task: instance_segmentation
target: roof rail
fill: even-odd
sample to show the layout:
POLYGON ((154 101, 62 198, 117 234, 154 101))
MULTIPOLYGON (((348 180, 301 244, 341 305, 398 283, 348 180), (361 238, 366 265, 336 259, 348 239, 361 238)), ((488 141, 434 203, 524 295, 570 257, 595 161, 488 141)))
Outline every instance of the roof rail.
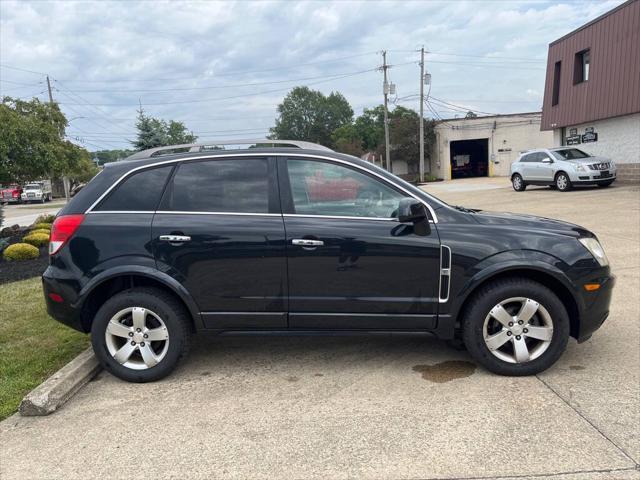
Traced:
POLYGON ((328 151, 333 151, 325 146, 309 142, 296 140, 249 139, 243 139, 239 140, 219 140, 186 144, 171 145, 153 148, 137 152, 127 158, 126 160, 134 160, 150 158, 151 157, 161 155, 163 151, 172 150, 186 149, 190 152, 198 152, 210 150, 224 150, 224 145, 247 145, 247 148, 253 148, 264 145, 277 145, 293 147, 304 149, 328 151))

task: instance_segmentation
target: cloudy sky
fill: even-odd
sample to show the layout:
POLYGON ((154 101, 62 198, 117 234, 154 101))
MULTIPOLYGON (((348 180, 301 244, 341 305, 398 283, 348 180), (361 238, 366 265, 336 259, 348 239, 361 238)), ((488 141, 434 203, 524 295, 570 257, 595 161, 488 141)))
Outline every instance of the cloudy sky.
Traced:
POLYGON ((135 119, 139 101, 148 115, 182 121, 202 139, 263 137, 273 124, 277 105, 292 86, 307 85, 322 92, 341 91, 357 113, 382 102, 381 50, 387 50, 390 78, 397 88, 394 104, 417 109, 419 86, 419 47, 427 49, 426 68, 432 76, 430 117, 452 118, 468 109, 489 113, 535 111, 541 108, 548 43, 618 5, 623 0, 571 1, 424 1, 196 2, 121 1, 112 2, 48 1, 0 1, 0 96, 47 99, 45 74, 50 75, 54 97, 70 120, 69 137, 91 150, 126 147, 135 134, 135 119))

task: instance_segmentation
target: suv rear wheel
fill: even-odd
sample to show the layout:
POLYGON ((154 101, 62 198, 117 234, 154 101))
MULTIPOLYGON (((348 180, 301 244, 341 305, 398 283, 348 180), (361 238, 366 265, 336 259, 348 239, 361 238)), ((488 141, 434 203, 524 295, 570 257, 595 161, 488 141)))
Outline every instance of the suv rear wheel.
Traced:
POLYGON ((474 295, 463 317, 463 338, 468 350, 475 361, 494 373, 513 376, 532 375, 542 372, 554 364, 566 348, 569 335, 569 320, 565 307, 555 294, 546 287, 536 282, 522 278, 515 278, 497 281, 484 287, 474 295))
POLYGON ((99 310, 94 320, 91 331, 93 349, 103 367, 116 376, 129 382, 144 382, 155 381, 168 375, 176 366, 179 360, 187 354, 190 340, 189 317, 183 306, 174 298, 161 290, 152 288, 134 288, 122 292, 107 300, 99 310))
POLYGON ((559 172, 556 176, 555 181, 555 185, 558 190, 564 192, 570 190, 572 187, 572 185, 568 175, 564 172, 559 172))
POLYGON ((512 185, 514 190, 517 191, 523 191, 526 189, 526 185, 523 179, 520 174, 514 174, 512 178, 512 185))

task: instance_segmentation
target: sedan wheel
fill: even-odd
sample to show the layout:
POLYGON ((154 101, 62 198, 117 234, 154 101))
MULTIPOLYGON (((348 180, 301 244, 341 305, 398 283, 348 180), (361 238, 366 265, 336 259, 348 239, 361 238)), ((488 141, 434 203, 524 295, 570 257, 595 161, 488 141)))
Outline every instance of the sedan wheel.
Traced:
POLYGON ((535 300, 523 297, 513 297, 505 300, 494 306, 486 317, 483 326, 483 336, 486 345, 493 355, 503 361, 511 363, 522 363, 534 360, 539 357, 549 348, 553 335, 553 321, 547 310, 535 300))

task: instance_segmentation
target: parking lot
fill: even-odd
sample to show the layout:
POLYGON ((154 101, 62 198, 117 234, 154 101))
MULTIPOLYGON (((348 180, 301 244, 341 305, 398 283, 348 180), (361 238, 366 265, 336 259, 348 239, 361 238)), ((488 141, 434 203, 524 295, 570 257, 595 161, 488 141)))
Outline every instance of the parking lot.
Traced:
POLYGON ((456 350, 433 338, 377 337, 197 338, 189 358, 168 379, 152 384, 127 384, 103 372, 58 412, 48 417, 23 418, 15 415, 0 424, 0 477, 4 479, 31 478, 171 478, 271 478, 464 479, 505 478, 624 479, 639 478, 640 444, 640 187, 616 185, 608 189, 588 188, 563 193, 538 186, 516 194, 505 177, 432 183, 425 189, 448 202, 469 207, 525 213, 553 217, 583 225, 598 235, 610 259, 617 281, 610 318, 593 338, 580 346, 571 340, 566 353, 553 368, 536 377, 516 378, 498 377, 474 366, 466 352, 456 350))

